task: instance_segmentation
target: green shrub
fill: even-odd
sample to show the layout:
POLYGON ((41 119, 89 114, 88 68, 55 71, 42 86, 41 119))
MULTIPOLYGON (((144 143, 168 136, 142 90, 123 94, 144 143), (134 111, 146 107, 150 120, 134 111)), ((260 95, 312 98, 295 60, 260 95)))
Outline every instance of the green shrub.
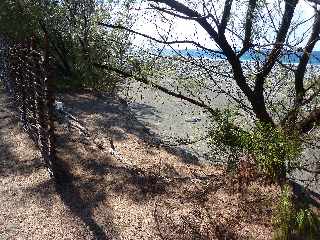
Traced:
POLYGON ((273 224, 275 229, 274 238, 276 240, 283 240, 290 239, 291 235, 293 229, 292 228, 294 224, 295 216, 296 215, 294 206, 292 200, 292 195, 291 190, 288 185, 285 185, 282 192, 277 206, 275 212, 273 219, 273 224))
POLYGON ((307 204, 299 203, 299 206, 295 206, 293 203, 293 199, 291 190, 288 185, 284 185, 273 219, 273 223, 275 231, 274 234, 274 240, 301 239, 315 240, 320 238, 320 221, 318 216, 309 208, 307 204))
POLYGON ((307 237, 307 239, 313 240, 320 239, 320 221, 319 217, 314 214, 313 211, 308 208, 304 209, 300 209, 297 213, 295 220, 296 220, 295 227, 296 225, 296 230, 298 235, 307 237))
POLYGON ((229 110, 226 110, 213 117, 214 125, 210 132, 210 144, 215 151, 221 156, 221 152, 226 153, 230 163, 234 162, 240 156, 244 154, 249 154, 253 156, 260 171, 264 172, 268 176, 277 181, 285 178, 286 174, 295 167, 298 161, 297 160, 301 153, 301 142, 298 135, 291 132, 290 137, 283 129, 278 128, 258 122, 252 129, 247 130, 235 124, 236 113, 229 110))
POLYGON ((248 149, 255 157, 258 165, 261 170, 266 173, 275 180, 284 179, 287 173, 296 165, 301 153, 301 143, 298 134, 291 133, 290 137, 282 128, 274 128, 270 126, 258 123, 254 129, 251 135, 250 141, 248 145, 248 149))

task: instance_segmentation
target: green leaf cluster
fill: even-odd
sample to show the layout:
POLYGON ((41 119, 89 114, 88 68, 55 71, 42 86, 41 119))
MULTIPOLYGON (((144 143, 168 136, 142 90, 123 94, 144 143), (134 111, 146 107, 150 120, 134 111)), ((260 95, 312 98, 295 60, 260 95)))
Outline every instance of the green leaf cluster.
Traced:
POLYGON ((291 132, 291 135, 289 135, 281 128, 275 128, 269 125, 258 123, 251 134, 248 146, 248 149, 255 157, 259 167, 270 176, 274 179, 278 180, 278 178, 285 178, 287 173, 291 171, 297 163, 299 157, 302 151, 301 142, 297 133, 291 132))
POLYGON ((275 232, 273 238, 276 240, 303 239, 315 240, 320 238, 320 220, 318 216, 305 204, 298 207, 294 205, 293 200, 292 191, 288 185, 284 185, 280 198, 273 217, 273 224, 275 228, 275 232))
POLYGON ((209 142, 213 149, 226 153, 229 158, 233 161, 243 154, 249 154, 254 157, 255 161, 260 170, 273 179, 277 181, 284 178, 289 171, 294 168, 301 153, 302 149, 300 140, 298 134, 292 133, 290 135, 282 129, 267 125, 263 123, 257 122, 254 127, 246 131, 243 126, 236 126, 236 120, 237 112, 228 109, 213 117, 213 126, 210 132, 210 142, 209 142))
POLYGON ((18 40, 25 40, 26 37, 34 35, 39 32, 39 27, 37 19, 41 14, 41 10, 38 6, 34 5, 35 1, 29 0, 2 0, 0 3, 0 31, 1 35, 8 38, 18 40))
POLYGON ((57 86, 63 88, 93 88, 97 90, 113 90, 122 79, 119 76, 104 69, 95 67, 95 64, 102 65, 107 64, 115 66, 122 66, 128 50, 131 44, 128 32, 103 28, 97 23, 109 21, 119 23, 129 27, 131 23, 131 18, 127 1, 112 1, 80 0, 61 1, 53 0, 4 0, 0 2, 0 34, 11 42, 20 42, 35 36, 38 48, 44 47, 45 35, 49 38, 50 51, 57 71, 56 71, 57 86), (122 10, 119 15, 112 15, 114 7, 122 10))
POLYGON ((291 229, 294 223, 295 215, 295 211, 294 206, 292 200, 292 193, 289 186, 285 185, 282 192, 277 206, 275 212, 273 219, 272 218, 275 229, 274 239, 280 240, 289 239, 290 234, 292 230, 293 229, 291 229))

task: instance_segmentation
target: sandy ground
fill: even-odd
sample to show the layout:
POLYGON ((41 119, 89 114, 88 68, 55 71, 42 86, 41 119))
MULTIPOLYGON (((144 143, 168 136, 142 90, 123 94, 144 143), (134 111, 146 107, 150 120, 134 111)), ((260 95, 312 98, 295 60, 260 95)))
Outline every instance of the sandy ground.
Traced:
POLYGON ((130 87, 124 90, 120 93, 123 98, 127 99, 130 109, 134 114, 138 120, 151 129, 162 138, 161 139, 169 143, 171 142, 175 144, 177 139, 187 139, 196 143, 185 145, 180 145, 181 148, 198 157, 198 159, 208 161, 206 160, 222 162, 221 160, 210 156, 210 151, 206 139, 198 141, 208 134, 208 129, 207 128, 210 122, 206 113, 205 113, 199 108, 189 103, 167 95, 138 83, 126 83, 130 87))
MULTIPOLYGON (((127 99, 129 107, 139 121, 156 133, 162 140, 176 144, 178 139, 189 139, 193 144, 181 145, 179 146, 202 161, 207 161, 220 163, 226 160, 211 154, 210 148, 205 137, 208 133, 208 126, 210 126, 210 120, 206 114, 198 107, 141 84, 127 81, 128 88, 123 89, 121 96, 127 99)), ((320 131, 311 133, 309 138, 313 139, 313 145, 318 146, 310 148, 306 147, 305 151, 302 153, 301 160, 305 168, 315 171, 320 168, 320 131)), ((296 170, 287 177, 315 192, 320 196, 320 174, 315 174, 301 170, 296 170)), ((221 95, 212 101, 212 106, 222 108, 227 106, 227 101, 221 95)))
POLYGON ((272 235, 271 217, 280 188, 267 185, 260 180, 248 181, 247 185, 240 185, 240 175, 230 179, 222 167, 201 163, 177 149, 158 146, 157 136, 150 133, 129 111, 125 104, 105 96, 96 96, 88 93, 61 95, 69 112, 75 115, 88 128, 92 138, 88 140, 77 128, 68 130, 67 123, 60 122, 57 126, 58 157, 72 177, 61 186, 53 183, 40 161, 38 152, 25 134, 20 129, 11 112, 7 109, 2 95, 0 101, 0 147, 1 180, 0 192, 0 239, 176 239, 271 239, 272 235), (109 153, 109 138, 113 139, 118 158, 109 153), (92 142, 96 139, 103 142, 103 147, 92 142))
POLYGON ((19 125, 12 112, 8 108, 4 96, 1 91, 0 96, 0 199, 0 239, 74 239, 91 239, 93 235, 79 217, 73 215, 70 209, 64 203, 59 194, 56 190, 53 181, 50 179, 46 169, 42 165, 38 151, 25 133, 21 131, 19 125))

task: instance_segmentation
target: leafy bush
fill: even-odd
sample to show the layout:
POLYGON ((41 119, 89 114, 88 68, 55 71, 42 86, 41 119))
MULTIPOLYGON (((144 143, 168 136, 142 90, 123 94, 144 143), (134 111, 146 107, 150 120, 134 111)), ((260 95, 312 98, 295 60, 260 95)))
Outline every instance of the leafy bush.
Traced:
POLYGON ((240 156, 244 154, 249 154, 253 156, 259 169, 273 179, 278 180, 284 179, 286 175, 296 164, 301 152, 301 143, 298 134, 291 133, 290 137, 282 128, 277 128, 258 122, 252 129, 246 130, 242 127, 236 125, 235 122, 237 113, 229 110, 226 110, 212 117, 215 123, 210 132, 210 143, 213 149, 217 151, 220 155, 221 151, 226 154, 230 162, 234 162, 240 156))
POLYGON ((320 237, 320 221, 319 217, 314 214, 313 211, 308 208, 304 209, 301 209, 298 211, 295 219, 296 221, 295 226, 296 224, 298 234, 302 236, 307 236, 309 240, 310 239, 319 239, 320 237))
POLYGON ((289 239, 290 236, 292 231, 292 227, 294 224, 295 215, 295 211, 294 206, 292 202, 292 194, 290 189, 288 185, 285 185, 281 194, 278 205, 277 206, 273 220, 273 224, 275 228, 275 232, 274 239, 276 240, 276 239, 280 240, 289 239))
POLYGON ((54 71, 57 85, 58 88, 91 88, 104 91, 113 91, 122 79, 117 75, 105 69, 95 67, 95 65, 103 65, 108 64, 116 67, 122 66, 127 53, 131 45, 130 39, 127 32, 119 30, 105 29, 99 26, 99 22, 123 22, 124 25, 130 27, 131 21, 128 10, 129 4, 120 2, 87 0, 56 1, 50 0, 27 0, 23 1, 7 0, 2 0, 0 3, 0 17, 0 33, 13 42, 23 42, 32 37, 37 42, 36 46, 41 49, 48 43, 55 67, 54 71), (119 9, 116 13, 114 9, 119 9))
POLYGON ((257 163, 261 170, 265 172, 274 179, 281 178, 285 178, 287 173, 295 166, 300 155, 301 151, 301 144, 297 134, 291 133, 290 137, 282 128, 274 128, 270 126, 258 123, 252 133, 248 146, 248 150, 255 156, 257 163))
POLYGON ((320 227, 320 220, 307 205, 300 205, 300 207, 293 205, 293 199, 291 190, 288 185, 284 185, 273 219, 273 224, 275 228, 275 232, 274 237, 275 240, 300 239, 304 239, 313 240, 319 239, 320 227))

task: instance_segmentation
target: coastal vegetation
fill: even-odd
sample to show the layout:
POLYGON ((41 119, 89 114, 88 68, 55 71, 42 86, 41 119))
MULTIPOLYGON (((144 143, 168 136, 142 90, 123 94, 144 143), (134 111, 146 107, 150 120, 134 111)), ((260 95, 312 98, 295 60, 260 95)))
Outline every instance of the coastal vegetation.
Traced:
POLYGON ((49 55, 54 67, 55 87, 56 92, 79 91, 83 89, 116 94, 132 83, 137 83, 190 104, 204 112, 208 119, 207 132, 202 133, 213 156, 226 165, 230 177, 241 178, 239 185, 262 178, 266 184, 278 184, 282 190, 273 218, 275 230, 274 239, 318 239, 320 230, 318 206, 314 208, 308 187, 303 185, 303 191, 296 191, 294 176, 295 171, 301 171, 318 176, 320 172, 319 130, 320 118, 320 68, 310 64, 310 59, 316 58, 313 53, 319 45, 320 35, 320 3, 316 1, 283 0, 211 1, 150 0, 124 1, 68 0, 63 1, 45 0, 1 0, 0 5, 0 37, 10 45, 30 41, 35 42, 40 50, 49 55), (179 33, 180 29, 174 29, 179 21, 194 31, 179 33), (151 35, 145 28, 137 25, 142 21, 146 26, 152 22, 155 30, 151 35), (310 16, 303 15, 305 5, 312 12, 310 16), (242 56, 250 55, 249 61, 243 61, 242 56))

